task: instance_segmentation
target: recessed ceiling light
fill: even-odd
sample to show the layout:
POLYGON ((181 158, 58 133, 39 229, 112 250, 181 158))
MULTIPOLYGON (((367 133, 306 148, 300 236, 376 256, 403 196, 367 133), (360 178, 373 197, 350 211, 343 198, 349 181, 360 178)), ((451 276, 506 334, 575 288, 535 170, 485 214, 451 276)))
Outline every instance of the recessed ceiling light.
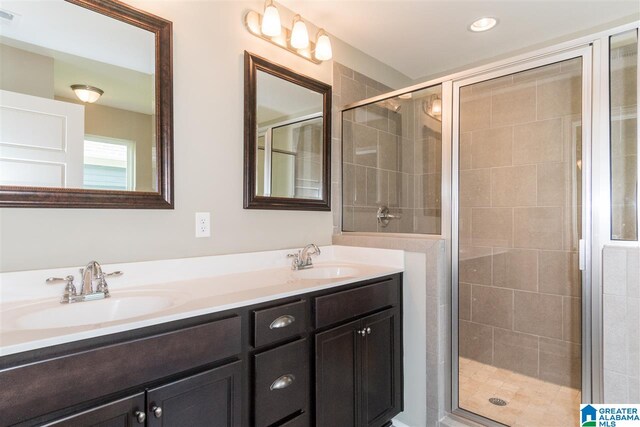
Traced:
POLYGON ((489 30, 496 26, 498 22, 497 18, 489 17, 484 17, 476 20, 467 28, 473 32, 481 32, 489 30))

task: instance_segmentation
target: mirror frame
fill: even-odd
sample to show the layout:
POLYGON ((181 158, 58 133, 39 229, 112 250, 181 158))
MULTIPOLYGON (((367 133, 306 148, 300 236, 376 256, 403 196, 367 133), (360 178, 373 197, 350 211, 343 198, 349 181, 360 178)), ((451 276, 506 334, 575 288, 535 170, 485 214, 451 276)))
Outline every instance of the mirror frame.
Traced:
POLYGON ((330 211, 331 169, 331 107, 332 87, 315 79, 299 74, 292 70, 245 51, 244 56, 245 81, 244 86, 244 209, 251 209, 330 211), (256 160, 257 138, 257 74, 258 70, 319 93, 323 96, 323 144, 322 155, 323 159, 322 172, 323 186, 321 199, 312 199, 257 196, 256 191, 256 160))
POLYGON ((148 192, 74 189, 39 187, 0 186, 0 207, 61 208, 109 208, 132 209, 174 209, 173 174, 173 104, 172 49, 172 22, 138 9, 116 0, 65 0, 65 1, 151 32, 155 35, 155 69, 156 149, 156 168, 158 172, 156 178, 158 192, 148 192))

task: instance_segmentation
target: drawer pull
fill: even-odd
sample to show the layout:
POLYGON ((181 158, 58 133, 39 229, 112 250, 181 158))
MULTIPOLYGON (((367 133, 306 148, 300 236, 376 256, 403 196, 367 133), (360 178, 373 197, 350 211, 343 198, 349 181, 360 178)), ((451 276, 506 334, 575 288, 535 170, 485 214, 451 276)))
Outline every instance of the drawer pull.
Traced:
POLYGON ((284 315, 277 318, 270 324, 269 328, 273 330, 274 329, 284 328, 285 327, 290 325, 295 322, 295 317, 291 315, 284 315))
POLYGON ((140 411, 136 411, 134 415, 136 419, 137 423, 141 424, 145 424, 144 423, 146 419, 146 415, 144 412, 140 411))
POLYGON ((277 390, 284 389, 291 385, 295 380, 295 376, 292 374, 287 374, 278 378, 271 384, 270 389, 271 390, 277 390))

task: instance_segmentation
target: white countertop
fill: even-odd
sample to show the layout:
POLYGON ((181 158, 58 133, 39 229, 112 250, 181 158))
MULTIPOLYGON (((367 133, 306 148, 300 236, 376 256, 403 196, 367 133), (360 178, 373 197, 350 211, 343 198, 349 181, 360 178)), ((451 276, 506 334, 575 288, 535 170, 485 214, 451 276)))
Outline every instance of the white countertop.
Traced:
POLYGON ((357 282, 404 271, 404 255, 402 251, 332 246, 322 247, 322 253, 314 263, 315 268, 326 266, 342 266, 354 269, 355 273, 347 277, 328 279, 315 279, 301 278, 299 272, 292 271, 285 256, 290 250, 160 261, 103 266, 104 271, 122 270, 126 274, 120 278, 109 279, 111 298, 64 305, 58 303, 64 286, 43 285, 48 276, 62 276, 74 272, 74 268, 0 274, 0 356, 86 339, 226 310, 357 282), (161 310, 103 323, 91 323, 91 310, 99 308, 98 304, 117 305, 123 297, 157 296, 170 301, 171 305, 161 310), (52 309, 56 313, 71 305, 87 313, 85 317, 68 323, 52 318, 47 328, 34 329, 20 324, 19 320, 27 316, 47 315, 52 309), (130 280, 120 280, 128 276, 130 280))

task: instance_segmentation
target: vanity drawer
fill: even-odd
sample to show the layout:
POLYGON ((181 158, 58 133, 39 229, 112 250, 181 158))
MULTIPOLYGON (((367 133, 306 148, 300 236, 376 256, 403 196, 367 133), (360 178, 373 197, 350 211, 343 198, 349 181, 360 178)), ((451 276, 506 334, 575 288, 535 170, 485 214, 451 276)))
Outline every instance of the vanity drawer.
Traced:
POLYGON ((235 316, 200 325, 160 334, 100 347, 11 368, 0 372, 0 424, 12 424, 84 402, 122 391, 237 355, 241 352, 241 317, 235 316))
POLYGON ((397 305, 399 301, 399 285, 397 277, 390 277, 384 281, 340 292, 318 297, 315 300, 315 326, 319 328, 350 319, 388 307, 397 305))
POLYGON ((299 301, 266 309, 254 311, 254 347, 258 347, 292 337, 304 333, 307 327, 307 300, 299 301))
POLYGON ((302 339, 259 354, 254 357, 255 376, 254 399, 255 411, 255 421, 253 425, 258 427, 269 426, 300 410, 307 412, 308 407, 309 391, 309 354, 308 343, 307 339, 302 339))

